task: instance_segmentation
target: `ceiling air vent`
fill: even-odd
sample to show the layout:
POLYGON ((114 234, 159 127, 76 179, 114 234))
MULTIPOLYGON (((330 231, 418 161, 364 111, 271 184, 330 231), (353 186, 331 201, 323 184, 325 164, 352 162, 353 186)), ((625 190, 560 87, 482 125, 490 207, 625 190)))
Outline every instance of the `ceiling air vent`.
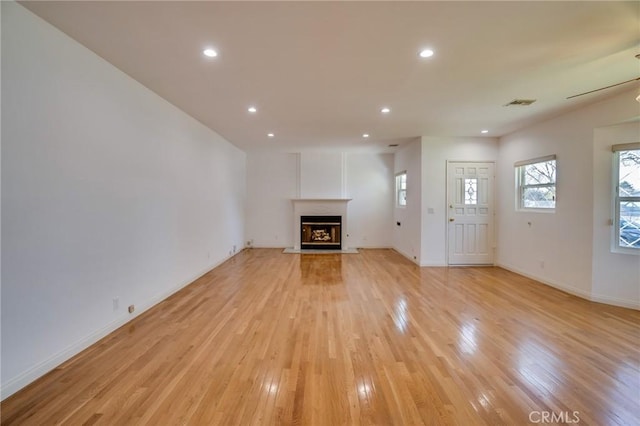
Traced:
POLYGON ((537 100, 533 99, 514 99, 514 100, 504 105, 505 106, 528 106, 535 102, 537 100))
POLYGON ((387 146, 392 147, 397 147, 400 145, 398 144, 390 144, 387 146))

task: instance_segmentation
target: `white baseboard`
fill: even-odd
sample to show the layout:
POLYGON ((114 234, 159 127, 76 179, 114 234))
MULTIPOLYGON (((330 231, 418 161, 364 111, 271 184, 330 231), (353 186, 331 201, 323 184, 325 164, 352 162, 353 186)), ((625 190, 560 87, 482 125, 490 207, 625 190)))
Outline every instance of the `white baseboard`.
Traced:
POLYGON ((413 255, 407 253, 401 250, 396 247, 390 247, 390 248, 409 260, 413 263, 417 264, 420 267, 444 267, 449 266, 445 263, 437 262, 421 262, 418 260, 413 258, 413 255))
MULTIPOLYGON (((260 249, 293 249, 293 245, 284 246, 268 245, 255 245, 251 246, 248 246, 244 249, 249 249, 253 248, 260 249)), ((386 246, 381 246, 355 245, 351 245, 347 248, 350 249, 392 249, 397 250, 392 247, 386 246)))
POLYGON ((421 268, 422 267, 445 267, 449 266, 445 263, 439 262, 424 262, 420 263, 421 268))
POLYGON ((547 285, 565 292, 593 302, 602 303, 615 306, 640 310, 640 303, 628 300, 611 297, 610 296, 596 295, 588 291, 564 284, 542 278, 533 274, 530 274, 516 267, 502 263, 497 263, 496 266, 497 266, 547 285))
POLYGON ((198 272, 191 278, 172 288, 146 301, 140 303, 136 303, 136 311, 132 314, 123 314, 110 323, 70 345, 66 348, 37 364, 20 374, 8 380, 0 385, 0 400, 3 400, 44 375, 114 331, 143 313, 220 265, 239 253, 239 252, 219 261, 207 267, 206 270, 198 272))
POLYGON ((413 263, 418 264, 416 265, 421 266, 418 260, 413 258, 415 257, 414 256, 401 250, 396 247, 392 247, 392 249, 401 255, 406 258, 413 263))
POLYGON ((531 274, 517 267, 510 265, 498 262, 496 266, 518 274, 534 280, 549 286, 580 297, 584 299, 590 300, 591 294, 585 290, 543 278, 534 274, 531 274))
POLYGON ((640 310, 640 301, 634 301, 612 297, 611 296, 592 294, 591 299, 589 300, 596 302, 616 306, 638 310, 640 310))

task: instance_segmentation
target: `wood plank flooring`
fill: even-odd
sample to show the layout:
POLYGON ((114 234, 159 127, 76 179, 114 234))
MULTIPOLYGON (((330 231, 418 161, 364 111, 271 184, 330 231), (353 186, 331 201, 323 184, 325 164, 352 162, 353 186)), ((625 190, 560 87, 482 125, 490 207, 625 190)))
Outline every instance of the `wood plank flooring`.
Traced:
POLYGON ((546 424, 577 423, 581 425, 640 425, 640 312, 588 302, 498 268, 419 268, 391 250, 362 250, 360 254, 298 255, 271 249, 253 249, 244 251, 2 403, 2 425, 248 425, 257 424, 340 425, 356 424, 399 425, 518 425, 547 420, 546 424))

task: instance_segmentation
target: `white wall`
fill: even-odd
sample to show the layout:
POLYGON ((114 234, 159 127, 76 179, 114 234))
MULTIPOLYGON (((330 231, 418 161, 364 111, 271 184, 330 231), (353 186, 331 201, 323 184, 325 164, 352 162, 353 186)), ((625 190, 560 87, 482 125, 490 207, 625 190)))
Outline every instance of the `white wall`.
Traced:
POLYGON ((340 152, 303 152, 299 154, 299 164, 300 198, 345 198, 346 187, 345 182, 346 175, 345 154, 340 152))
POLYGON ((422 205, 421 218, 422 222, 421 249, 422 255, 420 265, 425 266, 443 266, 447 264, 447 239, 448 211, 446 203, 447 179, 447 161, 462 161, 495 162, 497 158, 497 142, 496 138, 480 137, 422 137, 422 205))
POLYGON ((611 146, 615 144, 640 142, 640 121, 594 129, 593 172, 593 215, 592 300, 626 306, 640 308, 640 255, 615 253, 611 252, 612 228, 609 221, 612 217, 613 194, 612 189, 612 157, 611 146))
POLYGON ((258 151, 249 151, 247 155, 247 207, 246 234, 247 240, 253 240, 254 247, 294 247, 292 198, 353 198, 348 204, 348 215, 346 231, 349 235, 347 247, 387 247, 391 245, 392 208, 393 156, 389 154, 344 153, 281 153, 258 151), (323 163, 332 164, 326 168, 318 167, 323 163))
POLYGON ((127 305, 135 305, 137 315, 227 258, 234 245, 241 248, 244 240, 245 156, 240 150, 16 3, 2 2, 2 309, 2 398, 7 396, 133 317, 127 313, 127 305), (113 299, 119 297, 119 309, 115 310, 113 299))
MULTIPOLYGON (((629 91, 606 100, 535 125, 501 138, 499 144, 498 175, 498 264, 504 267, 587 298, 592 298, 592 260, 596 250, 592 250, 594 238, 594 158, 594 128, 618 123, 638 115, 638 104, 635 100, 635 91, 629 91), (557 154, 557 201, 555 213, 515 212, 515 185, 514 162, 551 154, 557 154)), ((619 285, 611 281, 611 286, 602 297, 619 293, 613 289, 619 285)), ((597 191, 600 199, 603 191, 597 191)))
POLYGON ((407 172, 407 204, 403 207, 396 207, 395 196, 395 176, 393 184, 394 195, 393 204, 394 208, 393 245, 394 249, 416 263, 421 264, 421 239, 422 225, 421 220, 422 198, 422 148, 420 139, 417 139, 395 153, 394 162, 394 175, 403 172, 407 172))
POLYGON ((293 208, 291 199, 297 197, 299 184, 297 180, 297 171, 299 159, 298 154, 263 152, 248 152, 247 157, 247 198, 246 237, 254 247, 292 247, 294 238, 293 233, 293 208))
POLYGON ((392 246, 392 240, 391 235, 394 224, 393 217, 394 191, 393 154, 346 154, 346 198, 353 198, 348 204, 348 238, 350 247, 368 247, 379 248, 392 246))

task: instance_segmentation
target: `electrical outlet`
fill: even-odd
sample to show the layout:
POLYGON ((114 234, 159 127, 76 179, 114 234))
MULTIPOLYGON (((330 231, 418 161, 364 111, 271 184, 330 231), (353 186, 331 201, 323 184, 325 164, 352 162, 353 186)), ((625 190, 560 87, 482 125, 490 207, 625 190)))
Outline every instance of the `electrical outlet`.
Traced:
POLYGON ((119 308, 119 299, 120 298, 116 297, 114 298, 113 299, 113 311, 117 311, 119 308))
POLYGON ((130 314, 134 312, 135 308, 135 306, 134 305, 130 305, 128 308, 128 311, 130 314))
POLYGON ((237 249, 237 246, 235 245, 233 245, 233 253, 236 253, 237 249))

